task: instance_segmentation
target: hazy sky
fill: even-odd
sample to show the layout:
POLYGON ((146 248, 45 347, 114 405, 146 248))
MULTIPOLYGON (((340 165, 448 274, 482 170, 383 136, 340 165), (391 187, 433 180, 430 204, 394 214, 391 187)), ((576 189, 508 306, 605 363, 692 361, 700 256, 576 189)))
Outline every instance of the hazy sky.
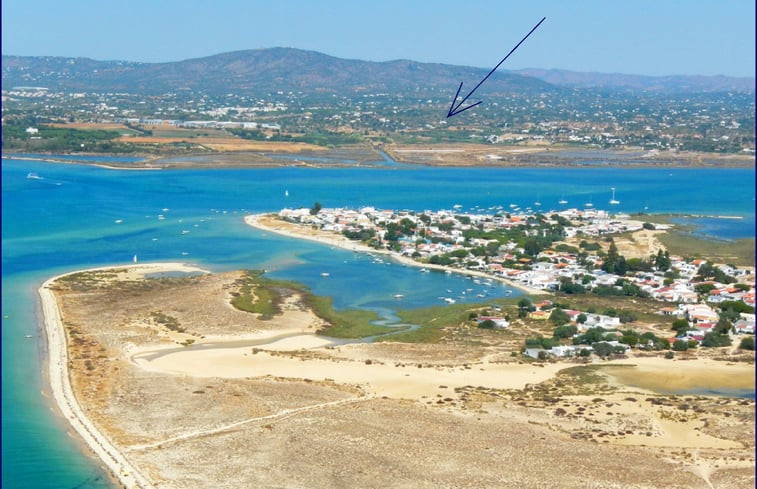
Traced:
POLYGON ((755 2, 750 0, 664 0, 605 1, 583 0, 464 1, 430 0, 202 0, 2 0, 2 54, 19 55, 79 56, 103 60, 115 59, 148 62, 175 61, 237 50, 284 46, 318 51, 338 57, 381 61, 399 59, 492 67, 544 16, 548 19, 503 65, 502 69, 546 68, 656 75, 686 74, 755 76, 755 2))

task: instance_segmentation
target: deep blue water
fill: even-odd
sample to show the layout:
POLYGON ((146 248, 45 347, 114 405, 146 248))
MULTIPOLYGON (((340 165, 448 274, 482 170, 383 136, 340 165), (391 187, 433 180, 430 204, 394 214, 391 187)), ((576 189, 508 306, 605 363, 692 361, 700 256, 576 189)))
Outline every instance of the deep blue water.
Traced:
POLYGON ((416 268, 374 263, 370 257, 309 242, 284 238, 247 227, 242 219, 246 212, 276 211, 283 207, 310 207, 317 200, 327 207, 369 205, 381 208, 435 210, 461 205, 463 210, 516 204, 524 208, 539 199, 543 210, 560 208, 557 202, 564 196, 572 207, 591 201, 596 208, 607 208, 613 186, 620 204, 612 207, 615 211, 743 216, 742 220, 727 220, 714 232, 725 238, 754 235, 754 170, 578 168, 567 169, 421 168, 398 165, 377 169, 354 168, 336 169, 283 168, 259 169, 203 169, 160 171, 128 171, 7 159, 2 161, 2 440, 3 486, 11 488, 89 488, 111 487, 94 462, 82 454, 73 438, 66 436, 66 423, 52 412, 48 399, 40 394, 45 388, 40 369, 45 355, 36 340, 23 338, 27 333, 39 337, 39 316, 36 290, 41 282, 54 274, 94 266, 130 263, 135 253, 141 261, 183 261, 202 265, 216 271, 244 268, 267 269, 275 277, 297 280, 311 287, 315 293, 333 297, 338 308, 359 307, 382 311, 440 303, 439 297, 458 296, 469 287, 466 297, 486 292, 487 297, 504 295, 506 289, 477 286, 465 278, 438 273, 420 274, 416 268), (29 172, 37 173, 41 179, 27 179, 29 172), (400 302, 392 297, 397 293, 406 295, 400 302))

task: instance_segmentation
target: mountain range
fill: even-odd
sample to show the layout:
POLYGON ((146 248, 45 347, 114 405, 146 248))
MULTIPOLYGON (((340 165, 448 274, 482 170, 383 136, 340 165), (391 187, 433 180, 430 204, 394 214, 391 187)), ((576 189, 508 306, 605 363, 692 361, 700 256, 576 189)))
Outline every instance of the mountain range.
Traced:
MULTIPOLYGON (((269 48, 229 52, 206 57, 166 63, 146 63, 123 61, 100 61, 84 58, 2 55, 2 84, 4 89, 22 86, 38 86, 58 91, 75 92, 116 92, 158 94, 182 91, 200 91, 212 95, 235 94, 258 96, 277 91, 297 91, 307 93, 337 94, 341 92, 388 93, 426 96, 441 92, 453 92, 462 80, 465 90, 473 86, 487 74, 490 69, 403 60, 381 62, 341 59, 321 53, 290 48, 269 48)), ((506 95, 511 93, 530 94, 587 88, 679 93, 726 91, 754 91, 755 79, 718 76, 678 76, 656 77, 633 75, 590 73, 556 70, 525 69, 514 71, 499 70, 477 91, 482 94, 506 95)))

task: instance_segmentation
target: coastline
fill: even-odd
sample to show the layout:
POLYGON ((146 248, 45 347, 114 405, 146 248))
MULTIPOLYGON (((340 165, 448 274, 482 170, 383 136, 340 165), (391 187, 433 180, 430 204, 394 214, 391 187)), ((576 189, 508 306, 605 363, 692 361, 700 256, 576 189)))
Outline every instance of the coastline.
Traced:
POLYGON ((110 473, 126 488, 152 489, 156 487, 142 474, 131 463, 89 419, 81 408, 71 385, 68 367, 69 361, 66 335, 61 316, 61 312, 54 294, 50 287, 57 280, 71 274, 89 271, 106 270, 116 268, 126 268, 132 270, 143 270, 147 273, 167 271, 200 271, 201 269, 178 263, 147 264, 101 267, 64 273, 53 277, 45 281, 38 290, 40 296, 48 354, 48 378, 52 394, 59 412, 70 424, 90 449, 105 465, 110 473))
POLYGON ((275 215, 271 214, 252 214, 244 217, 245 223, 250 226, 258 229, 297 239, 304 239, 356 252, 383 254, 404 265, 435 270, 463 275, 468 275, 495 280, 530 295, 543 295, 547 292, 537 289, 531 288, 504 278, 473 270, 463 270, 441 265, 421 263, 392 251, 375 249, 361 243, 350 240, 345 237, 320 231, 316 234, 301 233, 264 223, 260 220, 275 215))
MULTIPOLYGON (((79 405, 68 374, 85 371, 71 368, 61 314, 76 313, 67 302, 58 301, 51 287, 58 279, 84 270, 59 275, 48 280, 39 288, 48 339, 50 382, 58 407, 91 450, 101 459, 118 484, 131 488, 150 489, 177 484, 206 473, 209 450, 233 462, 211 461, 221 467, 190 487, 216 487, 237 465, 250 463, 238 449, 275 435, 289 439, 293 432, 304 437, 304 444, 332 443, 323 430, 333 429, 331 422, 345 413, 340 407, 368 405, 366 409, 350 407, 348 412, 363 422, 376 422, 378 406, 396 406, 384 420, 400 419, 401 431, 417 421, 418 414, 432 413, 425 427, 451 429, 463 422, 463 430, 479 426, 476 417, 501 424, 504 419, 511 420, 521 436, 548 436, 544 427, 557 423, 569 432, 584 433, 569 420, 561 425, 549 400, 543 400, 539 385, 557 386, 559 372, 578 365, 571 362, 534 362, 506 361, 488 351, 464 358, 461 351, 447 350, 446 360, 423 355, 429 350, 418 344, 409 349, 386 344, 334 344, 315 336, 312 313, 296 308, 296 301, 272 324, 202 337, 191 347, 176 346, 177 341, 132 344, 118 340, 119 352, 110 356, 150 373, 150 394, 180 392, 178 399, 200 403, 176 405, 200 414, 203 422, 181 423, 175 431, 156 429, 148 423, 125 438, 119 438, 118 425, 104 424, 99 432, 79 405), (254 409, 236 399, 237 388, 224 392, 222 387, 249 381, 269 384, 281 397, 270 397, 273 391, 263 390, 266 409, 254 409), (341 388, 339 395, 298 398, 297 402, 288 403, 288 389, 341 388), (207 413, 197 406, 216 406, 231 399, 230 412, 207 413), (178 460, 196 463, 188 478, 177 478, 177 470, 188 468, 178 460), (303 426, 316 423, 313 433, 303 433, 303 426), (307 421, 287 419, 305 414, 307 421), (520 394, 501 395, 512 388, 520 394), (203 438, 199 446, 191 441, 203 438)), ((625 433, 608 441, 619 450, 624 446, 663 450, 728 450, 735 458, 750 448, 747 443, 702 430, 707 422, 697 417, 669 418, 670 405, 657 409, 645 394, 661 400, 654 390, 664 374, 677 384, 680 376, 670 371, 684 369, 692 380, 710 379, 719 383, 729 378, 734 387, 753 386, 754 364, 724 362, 705 358, 667 360, 660 357, 633 357, 609 362, 595 361, 588 364, 609 367, 608 378, 619 390, 612 392, 567 393, 561 407, 577 416, 588 406, 592 421, 623 429, 625 433), (651 408, 639 419, 639 404, 651 408), (656 384, 637 383, 640 376, 656 384)), ((208 317, 218 318, 218 310, 228 308, 226 290, 217 284, 234 282, 231 275, 218 282, 207 283, 195 296, 176 301, 177 319, 200 335, 208 317), (183 308, 201 298, 215 305, 205 314, 183 308), (224 300, 212 302, 213 290, 224 300)), ((134 280, 157 271, 194 271, 199 269, 176 263, 157 263, 94 268, 89 270, 119 270, 116 280, 134 280)), ((285 472, 277 479, 270 479, 254 465, 238 487, 273 487, 310 476, 312 468, 285 472)), ((134 421, 166 403, 141 395, 110 415, 134 421)), ((704 462, 707 467, 752 468, 753 460, 727 461, 719 455, 704 462)), ((165 294, 142 306, 142 311, 153 311, 156 304, 166 304, 165 294)), ((445 442, 441 460, 456 451, 445 442)), ((89 309, 90 326, 103 320, 89 309)), ((102 329, 85 326, 83 331, 97 335, 102 329)), ((92 408, 85 393, 82 406, 92 408)), ((355 433, 366 436, 359 422, 355 433)), ((141 293, 146 297, 155 292, 144 288, 141 293)), ((277 457, 286 457, 287 450, 275 453, 277 457)), ((698 402, 715 403, 697 396, 698 402)), ((323 486, 330 473, 316 485, 323 486)), ((357 487, 374 487, 364 482, 357 487)))
MULTIPOLYGON (((595 159, 589 158, 589 163, 585 163, 586 157, 572 155, 577 152, 601 154, 604 150, 588 148, 578 149, 565 147, 515 148, 467 145, 452 147, 433 148, 428 145, 389 147, 383 146, 379 148, 400 166, 438 168, 450 167, 463 168, 570 168, 577 169, 596 168, 595 159), (493 152, 499 152, 505 155, 502 159, 490 160, 482 156, 493 152), (443 161, 428 157, 441 155, 453 160, 443 161)), ((157 156, 153 154, 142 154, 145 160, 137 163, 103 165, 101 161, 67 160, 40 153, 40 157, 15 156, 12 151, 4 151, 1 158, 55 163, 100 166, 113 169, 161 169, 289 167, 302 166, 317 168, 352 167, 356 165, 336 162, 324 163, 308 163, 298 159, 298 154, 303 150, 296 148, 288 148, 282 152, 291 158, 274 161, 266 159, 266 152, 277 152, 282 150, 273 148, 257 150, 232 150, 198 155, 214 159, 214 165, 191 162, 198 154, 168 153, 157 156), (161 159, 173 159, 188 158, 179 164, 161 164, 161 159), (266 162, 248 160, 256 157, 264 157, 266 162), (156 161, 156 166, 149 166, 156 161)), ((690 152, 686 153, 643 157, 634 156, 637 151, 632 149, 618 149, 610 152, 617 155, 627 155, 633 162, 602 159, 602 166, 626 169, 646 169, 650 168, 681 169, 709 168, 718 169, 754 169, 754 157, 738 154, 702 153, 690 152)), ((85 156, 101 156, 104 160, 120 154, 91 153, 85 156)), ((364 151, 366 146, 336 148, 347 151, 364 151)))

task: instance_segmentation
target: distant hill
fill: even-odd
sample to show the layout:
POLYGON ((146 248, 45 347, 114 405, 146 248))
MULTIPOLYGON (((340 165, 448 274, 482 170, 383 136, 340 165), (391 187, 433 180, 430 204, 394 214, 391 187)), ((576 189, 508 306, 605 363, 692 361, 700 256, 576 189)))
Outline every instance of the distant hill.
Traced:
POLYGON ((574 88, 594 88, 629 89, 659 92, 701 92, 744 91, 753 92, 755 88, 755 77, 701 76, 678 75, 672 76, 651 76, 589 72, 578 72, 566 70, 523 69, 509 72, 513 73, 533 77, 558 86, 574 88))
MULTIPOLYGON (((341 59, 316 52, 287 48, 272 48, 231 52, 207 57, 167 63, 143 63, 116 61, 100 61, 84 58, 2 56, 2 82, 4 88, 19 86, 39 86, 56 90, 98 92, 123 92, 155 94, 185 90, 199 90, 212 94, 235 93, 257 95, 278 91, 292 91, 337 93, 346 91, 387 92, 410 94, 426 94, 439 90, 454 91, 461 80, 471 85, 478 82, 487 73, 486 69, 400 60, 384 62, 374 62, 341 59)), ((557 89, 546 82, 519 74, 496 73, 481 91, 491 93, 538 93, 557 89)))
MULTIPOLYGON (((299 91, 308 93, 375 92, 391 92, 415 97, 454 91, 461 80, 469 89, 487 74, 489 69, 401 60, 378 62, 341 59, 317 52, 288 48, 271 48, 230 52, 201 58, 165 63, 143 63, 123 61, 98 61, 86 58, 2 56, 2 84, 6 89, 18 86, 39 86, 61 91, 116 92, 155 94, 183 91, 200 91, 210 94, 264 95, 275 91, 299 91)), ((675 92, 754 91, 754 78, 736 78, 720 76, 673 76, 665 77, 575 72, 560 70, 527 69, 514 71, 499 70, 478 91, 478 95, 519 93, 525 95, 560 91, 566 88, 587 88, 592 87, 675 92)))

